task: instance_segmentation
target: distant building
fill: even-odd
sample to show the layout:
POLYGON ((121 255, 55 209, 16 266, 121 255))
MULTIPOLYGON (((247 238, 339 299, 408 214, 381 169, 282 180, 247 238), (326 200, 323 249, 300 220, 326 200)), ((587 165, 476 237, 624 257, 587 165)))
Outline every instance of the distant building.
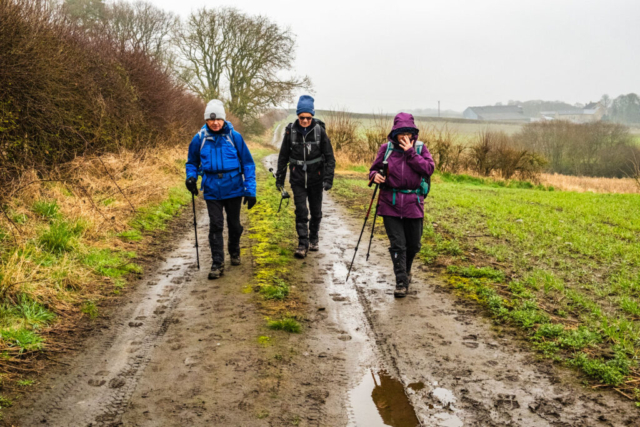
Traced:
POLYGON ((562 120, 569 121, 575 123, 586 123, 600 121, 606 113, 606 108, 598 102, 596 103, 589 103, 582 109, 555 111, 545 111, 540 113, 537 119, 539 121, 562 120))
POLYGON ((463 113, 463 117, 470 120, 491 121, 522 122, 528 122, 531 120, 523 114, 523 108, 515 105, 508 105, 506 106, 492 106, 468 107, 463 113))

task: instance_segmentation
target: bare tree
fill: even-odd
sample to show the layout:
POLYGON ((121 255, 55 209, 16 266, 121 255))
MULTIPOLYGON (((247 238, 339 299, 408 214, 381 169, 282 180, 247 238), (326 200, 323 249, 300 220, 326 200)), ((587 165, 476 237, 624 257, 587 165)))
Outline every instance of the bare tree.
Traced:
POLYGON ((340 110, 332 110, 327 114, 326 123, 326 131, 334 146, 337 151, 345 148, 345 147, 358 141, 358 133, 359 123, 352 114, 345 109, 340 110))
POLYGON ((107 31, 114 39, 121 51, 138 51, 167 63, 171 64, 173 55, 170 48, 170 38, 179 23, 178 17, 174 14, 163 10, 145 1, 139 1, 131 3, 120 0, 108 6, 105 12, 105 23, 107 27, 107 31))
POLYGON ((105 7, 104 0, 64 0, 64 8, 65 12, 69 17, 72 20, 86 27, 94 25, 103 19, 105 7))
POLYGON ((177 47, 183 62, 178 68, 179 76, 187 86, 205 100, 219 98, 222 92, 221 81, 228 58, 230 49, 230 41, 229 32, 239 13, 235 9, 223 8, 212 10, 203 8, 192 13, 182 26, 176 38, 177 47))
POLYGON ((205 99, 226 98, 229 110, 242 120, 256 117, 266 110, 291 99, 296 89, 310 87, 309 78, 279 78, 280 73, 291 69, 294 59, 295 37, 289 30, 284 30, 264 17, 246 15, 232 8, 207 9, 203 8, 191 14, 178 33, 177 44, 182 61, 179 67, 179 75, 190 89, 205 99))
POLYGON ((230 49, 225 73, 229 86, 229 109, 240 118, 255 117, 269 107, 274 107, 285 101, 290 101, 296 89, 309 88, 310 84, 308 77, 282 79, 277 75, 283 71, 291 69, 295 56, 295 37, 288 29, 284 30, 264 16, 251 17, 247 15, 236 13, 230 24, 230 49))

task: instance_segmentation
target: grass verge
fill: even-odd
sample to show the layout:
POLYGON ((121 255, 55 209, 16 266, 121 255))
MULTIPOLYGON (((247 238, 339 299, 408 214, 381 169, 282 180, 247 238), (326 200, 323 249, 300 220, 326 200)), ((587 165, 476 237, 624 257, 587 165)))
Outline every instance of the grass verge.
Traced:
POLYGON ((281 197, 275 186, 273 176, 263 167, 262 159, 274 151, 255 144, 251 147, 256 166, 258 202, 253 209, 249 211, 251 248, 254 264, 254 286, 246 291, 255 290, 259 295, 260 310, 266 315, 268 328, 297 334, 302 330, 299 320, 304 317, 304 306, 297 288, 291 285, 293 256, 297 243, 297 236, 295 230, 295 217, 292 208, 283 206, 279 214, 278 209, 281 197))

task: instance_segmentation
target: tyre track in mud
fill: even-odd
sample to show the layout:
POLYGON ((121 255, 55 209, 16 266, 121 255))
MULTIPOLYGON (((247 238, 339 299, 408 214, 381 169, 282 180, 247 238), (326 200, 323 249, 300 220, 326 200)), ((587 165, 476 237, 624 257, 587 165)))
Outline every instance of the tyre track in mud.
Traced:
MULTIPOLYGON (((321 252, 311 252, 303 264, 305 274, 315 286, 310 298, 318 304, 329 307, 329 329, 342 336, 350 336, 347 344, 332 351, 341 361, 340 365, 349 375, 343 382, 348 385, 342 392, 347 399, 348 425, 366 425, 360 409, 354 406, 353 390, 368 372, 385 371, 400 381, 420 423, 424 426, 588 426, 638 426, 637 410, 631 402, 621 400, 611 393, 591 391, 579 385, 576 371, 555 366, 549 360, 541 360, 522 343, 495 329, 474 302, 460 299, 450 293, 444 280, 416 260, 410 294, 402 301, 393 298, 393 273, 385 239, 375 237, 369 262, 365 262, 366 247, 358 253, 349 283, 345 283, 346 274, 362 224, 331 198, 330 193, 325 193, 320 239, 321 252)), ((264 159, 269 167, 275 163, 275 156, 264 159)))
MULTIPOLYGON (((173 309, 179 304, 185 283, 190 282, 195 266, 193 259, 194 242, 187 237, 172 251, 148 279, 138 284, 136 290, 124 298, 130 302, 120 309, 109 321, 110 325, 87 343, 84 351, 74 357, 70 368, 64 374, 64 379, 50 379, 48 387, 20 420, 18 425, 85 426, 118 425, 137 384, 150 360, 151 351, 173 322, 177 322, 172 316, 173 309)), ((202 218, 206 211, 201 208, 198 213, 202 218)))

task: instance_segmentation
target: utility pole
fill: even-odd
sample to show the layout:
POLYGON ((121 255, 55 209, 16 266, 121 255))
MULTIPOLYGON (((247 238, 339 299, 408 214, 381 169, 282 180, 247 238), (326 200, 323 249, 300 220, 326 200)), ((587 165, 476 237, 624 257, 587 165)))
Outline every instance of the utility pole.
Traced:
POLYGON ((438 116, 440 119, 440 101, 438 101, 438 116))

